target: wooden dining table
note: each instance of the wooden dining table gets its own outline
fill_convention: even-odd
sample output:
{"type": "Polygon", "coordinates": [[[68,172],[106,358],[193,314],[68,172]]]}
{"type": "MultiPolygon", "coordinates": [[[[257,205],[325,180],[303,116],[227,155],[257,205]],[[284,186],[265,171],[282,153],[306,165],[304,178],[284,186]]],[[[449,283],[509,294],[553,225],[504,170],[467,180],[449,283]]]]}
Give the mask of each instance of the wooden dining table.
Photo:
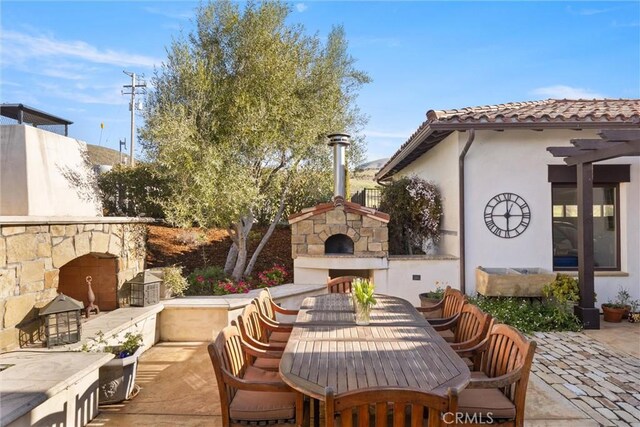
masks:
{"type": "Polygon", "coordinates": [[[460,390],[466,386],[470,379],[470,372],[465,362],[452,350],[450,346],[409,302],[400,298],[384,295],[376,295],[377,303],[371,311],[370,325],[357,326],[351,294],[329,294],[305,298],[298,314],[280,363],[280,374],[284,382],[302,394],[324,401],[326,387],[331,386],[336,394],[375,387],[397,387],[419,389],[445,397],[449,388],[460,390]]]}

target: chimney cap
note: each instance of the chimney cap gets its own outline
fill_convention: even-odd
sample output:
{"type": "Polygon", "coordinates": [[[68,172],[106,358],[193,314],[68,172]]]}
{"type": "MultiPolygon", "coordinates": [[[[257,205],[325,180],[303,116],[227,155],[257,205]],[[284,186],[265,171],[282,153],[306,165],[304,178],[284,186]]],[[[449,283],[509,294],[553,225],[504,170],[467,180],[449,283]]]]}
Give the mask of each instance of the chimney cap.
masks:
{"type": "Polygon", "coordinates": [[[350,135],[345,133],[334,133],[327,135],[329,141],[328,145],[331,146],[338,144],[347,146],[350,145],[350,135]]]}

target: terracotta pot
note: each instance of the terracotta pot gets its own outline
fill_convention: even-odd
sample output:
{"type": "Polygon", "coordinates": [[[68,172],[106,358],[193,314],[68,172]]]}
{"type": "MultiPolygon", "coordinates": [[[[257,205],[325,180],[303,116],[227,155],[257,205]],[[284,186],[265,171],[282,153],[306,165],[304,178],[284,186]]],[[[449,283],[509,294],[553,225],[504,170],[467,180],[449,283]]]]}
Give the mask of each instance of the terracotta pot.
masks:
{"type": "Polygon", "coordinates": [[[603,311],[603,320],[609,322],[617,323],[621,322],[622,318],[625,313],[625,308],[614,308],[606,305],[602,305],[601,307],[603,311]]]}
{"type": "MultiPolygon", "coordinates": [[[[429,293],[421,293],[419,295],[421,303],[421,307],[430,307],[434,306],[442,300],[438,298],[433,298],[429,297],[429,293]]],[[[429,319],[438,318],[442,318],[442,310],[440,309],[435,311],[422,313],[425,318],[429,319]]]]}

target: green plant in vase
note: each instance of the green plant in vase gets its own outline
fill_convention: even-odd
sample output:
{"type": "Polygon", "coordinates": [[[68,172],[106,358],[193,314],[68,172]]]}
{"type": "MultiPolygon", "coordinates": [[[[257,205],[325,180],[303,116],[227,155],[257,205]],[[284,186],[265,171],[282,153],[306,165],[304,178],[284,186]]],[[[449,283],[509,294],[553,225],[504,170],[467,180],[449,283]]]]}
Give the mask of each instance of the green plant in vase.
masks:
{"type": "Polygon", "coordinates": [[[373,283],[369,279],[357,278],[352,281],[352,293],[354,302],[356,317],[356,324],[361,325],[369,325],[371,307],[377,303],[374,293],[375,288],[373,283]]]}

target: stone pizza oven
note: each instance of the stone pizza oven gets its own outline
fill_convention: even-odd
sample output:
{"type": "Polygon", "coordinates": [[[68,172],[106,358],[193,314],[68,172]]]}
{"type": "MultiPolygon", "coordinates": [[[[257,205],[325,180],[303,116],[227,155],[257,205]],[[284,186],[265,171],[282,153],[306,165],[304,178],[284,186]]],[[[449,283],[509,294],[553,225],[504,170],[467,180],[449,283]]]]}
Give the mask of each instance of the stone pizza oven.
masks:
{"type": "Polygon", "coordinates": [[[348,134],[331,134],[329,138],[329,145],[333,147],[334,155],[334,196],[332,201],[307,208],[288,217],[292,235],[292,256],[294,260],[294,279],[296,283],[321,283],[332,277],[349,274],[373,279],[377,270],[386,270],[388,263],[388,229],[389,215],[356,203],[345,201],[345,149],[350,143],[348,134]]]}

